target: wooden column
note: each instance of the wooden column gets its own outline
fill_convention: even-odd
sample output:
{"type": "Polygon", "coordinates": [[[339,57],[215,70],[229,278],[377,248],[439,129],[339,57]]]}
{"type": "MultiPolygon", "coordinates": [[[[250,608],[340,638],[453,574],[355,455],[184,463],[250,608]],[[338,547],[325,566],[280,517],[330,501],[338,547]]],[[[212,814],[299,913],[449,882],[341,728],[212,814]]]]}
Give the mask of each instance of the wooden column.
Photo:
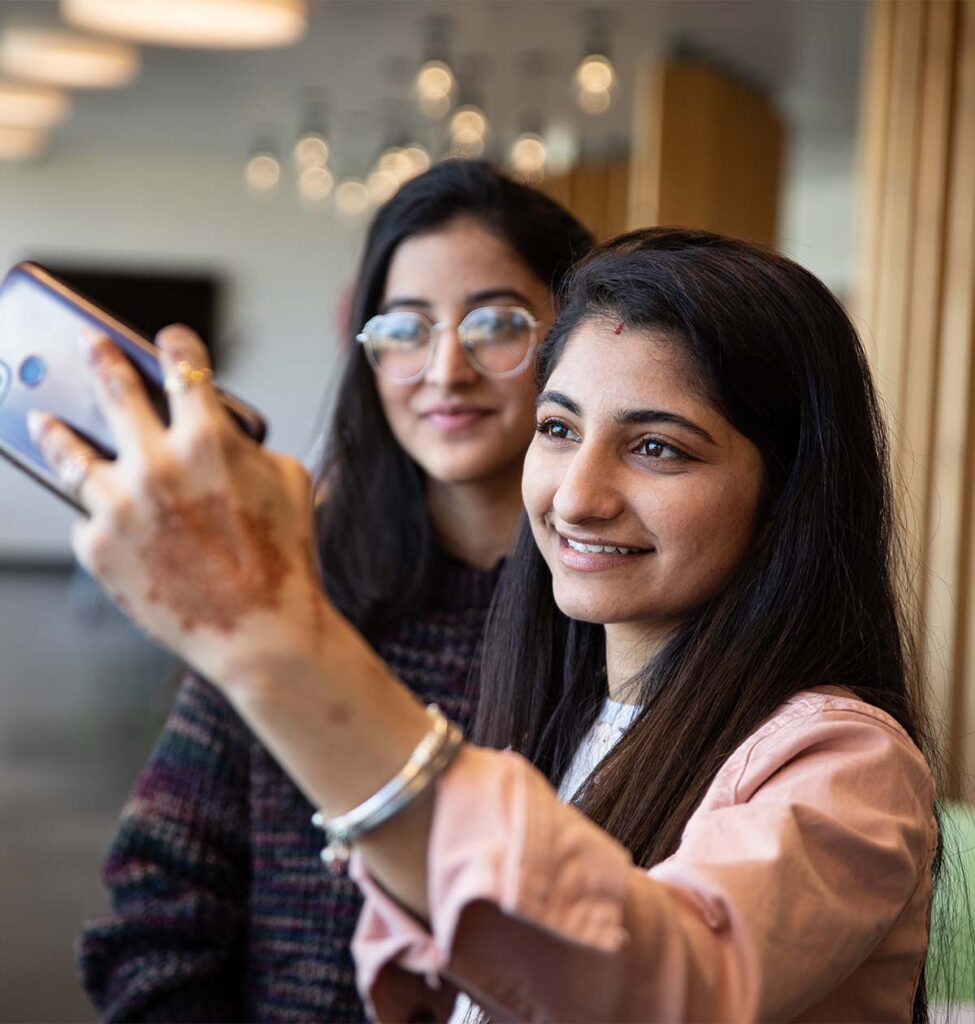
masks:
{"type": "Polygon", "coordinates": [[[975,795],[970,779],[975,771],[975,0],[924,0],[908,3],[874,0],[869,20],[861,141],[861,224],[856,307],[892,428],[904,519],[912,529],[919,638],[938,716],[949,738],[948,782],[955,795],[975,795]]]}
{"type": "Polygon", "coordinates": [[[782,120],[769,102],[758,92],[721,71],[695,61],[672,61],[645,65],[638,74],[630,180],[629,227],[634,228],[658,224],[703,228],[771,245],[776,243],[785,134],[782,120]]]}
{"type": "Polygon", "coordinates": [[[626,229],[629,164],[625,157],[583,161],[565,174],[548,178],[541,186],[544,191],[566,207],[602,241],[621,233],[626,229]]]}

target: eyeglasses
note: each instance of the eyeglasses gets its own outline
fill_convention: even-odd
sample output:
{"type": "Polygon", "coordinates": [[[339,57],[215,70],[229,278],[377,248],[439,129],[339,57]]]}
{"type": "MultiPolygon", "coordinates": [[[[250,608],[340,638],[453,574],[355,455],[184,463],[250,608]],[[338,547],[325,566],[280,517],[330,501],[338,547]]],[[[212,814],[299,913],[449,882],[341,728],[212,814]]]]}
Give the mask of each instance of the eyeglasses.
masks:
{"type": "MultiPolygon", "coordinates": [[[[481,375],[496,378],[508,378],[519,375],[528,364],[536,345],[540,322],[525,308],[514,306],[485,306],[470,311],[456,327],[458,339],[469,363],[481,375]]],[[[361,343],[373,368],[387,378],[405,384],[420,380],[431,367],[440,333],[451,325],[446,321],[435,323],[421,313],[403,310],[378,315],[371,318],[355,338],[361,343]]]]}

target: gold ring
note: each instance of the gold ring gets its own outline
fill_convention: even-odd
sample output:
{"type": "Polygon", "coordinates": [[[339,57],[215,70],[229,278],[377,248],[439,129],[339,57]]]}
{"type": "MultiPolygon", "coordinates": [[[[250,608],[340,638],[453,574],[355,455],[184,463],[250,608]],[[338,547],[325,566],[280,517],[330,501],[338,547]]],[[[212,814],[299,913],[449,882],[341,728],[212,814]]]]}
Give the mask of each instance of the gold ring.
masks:
{"type": "Polygon", "coordinates": [[[195,386],[211,382],[213,372],[208,368],[196,368],[186,361],[179,361],[176,365],[174,373],[167,375],[164,381],[164,390],[169,394],[183,394],[195,386]]]}
{"type": "Polygon", "coordinates": [[[67,491],[74,497],[78,497],[87,477],[93,458],[89,453],[82,452],[73,456],[60,471],[60,478],[67,491]]]}

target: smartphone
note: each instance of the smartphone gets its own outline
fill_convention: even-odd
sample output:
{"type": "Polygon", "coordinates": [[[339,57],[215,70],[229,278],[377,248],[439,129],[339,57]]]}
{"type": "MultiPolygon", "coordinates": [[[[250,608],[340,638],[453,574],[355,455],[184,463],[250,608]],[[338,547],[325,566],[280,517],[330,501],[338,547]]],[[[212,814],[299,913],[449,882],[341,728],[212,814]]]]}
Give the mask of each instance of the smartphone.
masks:
{"type": "MultiPolygon", "coordinates": [[[[77,338],[83,327],[91,327],[107,335],[119,346],[142,377],[152,403],[164,423],[168,423],[168,404],[163,387],[163,376],[154,345],[148,338],[35,263],[22,261],[12,268],[0,284],[0,454],[78,510],[84,511],[52,471],[28,434],[26,417],[31,408],[46,412],[64,421],[107,458],[114,458],[116,453],[111,431],[100,411],[77,338]]],[[[218,387],[218,396],[242,429],[257,442],[264,441],[267,423],[255,409],[218,387]]]]}

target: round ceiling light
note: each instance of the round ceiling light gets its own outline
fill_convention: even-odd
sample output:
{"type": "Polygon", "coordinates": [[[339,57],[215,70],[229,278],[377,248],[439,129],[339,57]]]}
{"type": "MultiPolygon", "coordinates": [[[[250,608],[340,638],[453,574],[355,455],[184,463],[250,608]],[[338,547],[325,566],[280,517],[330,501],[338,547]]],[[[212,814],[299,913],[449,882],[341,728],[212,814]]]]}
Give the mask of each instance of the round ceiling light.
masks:
{"type": "Polygon", "coordinates": [[[10,77],[72,88],[111,88],[127,85],[138,75],[141,64],[138,50],[122,43],[97,39],[75,34],[41,29],[10,28],[0,37],[0,66],[10,77]]]}
{"type": "Polygon", "coordinates": [[[305,33],[307,26],[306,0],[61,0],[61,10],[65,20],[80,27],[151,44],[221,49],[254,49],[287,45],[297,42],[305,33]]]}
{"type": "Polygon", "coordinates": [[[37,128],[6,126],[0,126],[0,161],[26,160],[37,156],[43,149],[46,143],[46,134],[41,130],[37,128]]]}
{"type": "Polygon", "coordinates": [[[14,82],[0,82],[0,125],[42,128],[52,127],[65,119],[69,114],[71,105],[68,93],[52,87],[14,82]]]}

